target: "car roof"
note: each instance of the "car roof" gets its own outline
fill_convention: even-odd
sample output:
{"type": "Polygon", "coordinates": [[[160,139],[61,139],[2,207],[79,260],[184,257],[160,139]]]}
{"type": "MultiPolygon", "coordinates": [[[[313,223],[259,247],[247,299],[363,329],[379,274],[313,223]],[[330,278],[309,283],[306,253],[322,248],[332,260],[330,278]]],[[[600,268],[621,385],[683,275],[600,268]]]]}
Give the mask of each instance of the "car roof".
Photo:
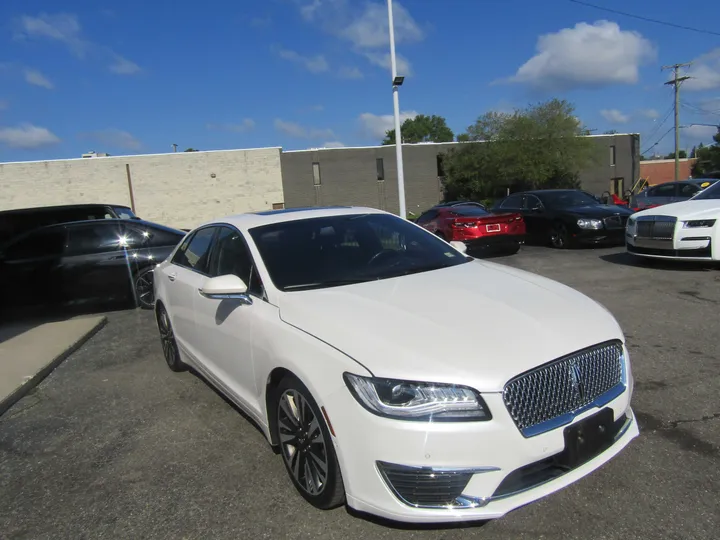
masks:
{"type": "Polygon", "coordinates": [[[0,215],[3,215],[17,213],[40,212],[48,212],[62,210],[67,210],[87,208],[101,208],[108,207],[130,209],[130,207],[126,205],[107,203],[89,203],[85,204],[77,204],[65,205],[45,206],[13,209],[0,211],[0,215]]]}
{"type": "Polygon", "coordinates": [[[293,208],[287,209],[251,212],[227,216],[203,223],[195,228],[217,224],[230,224],[241,230],[247,230],[260,226],[306,219],[359,214],[392,214],[375,208],[355,206],[327,206],[323,207],[293,208]]]}
{"type": "Polygon", "coordinates": [[[171,232],[176,232],[185,235],[185,231],[157,223],[139,219],[132,219],[110,218],[112,219],[100,218],[102,219],[84,220],[80,220],[68,222],[62,222],[36,228],[21,234],[17,237],[41,230],[46,230],[54,228],[78,225],[87,226],[95,224],[113,224],[124,223],[132,225],[144,225],[165,230],[171,232]]]}

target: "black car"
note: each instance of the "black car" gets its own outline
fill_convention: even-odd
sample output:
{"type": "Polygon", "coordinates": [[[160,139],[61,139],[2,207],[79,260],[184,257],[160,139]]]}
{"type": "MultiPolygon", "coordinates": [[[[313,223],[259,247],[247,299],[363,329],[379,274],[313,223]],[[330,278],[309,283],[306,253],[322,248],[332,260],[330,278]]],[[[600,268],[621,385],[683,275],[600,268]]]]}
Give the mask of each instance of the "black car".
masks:
{"type": "Polygon", "coordinates": [[[85,220],[106,219],[139,219],[129,207],[123,205],[107,204],[80,204],[25,208],[0,211],[0,247],[6,243],[21,234],[36,228],[55,224],[85,220]]]}
{"type": "Polygon", "coordinates": [[[17,237],[5,246],[0,253],[0,300],[4,306],[83,305],[89,303],[131,300],[142,308],[152,308],[154,301],[153,268],[166,258],[187,233],[157,224],[135,219],[101,219],[59,224],[35,229],[17,237]]]}
{"type": "Polygon", "coordinates": [[[600,200],[585,191],[568,189],[551,189],[522,192],[510,195],[495,205],[492,212],[520,212],[525,220],[528,242],[540,243],[544,244],[548,243],[557,248],[567,248],[582,244],[593,244],[622,245],[624,241],[625,226],[628,218],[634,211],[626,207],[602,204],[600,200]]]}

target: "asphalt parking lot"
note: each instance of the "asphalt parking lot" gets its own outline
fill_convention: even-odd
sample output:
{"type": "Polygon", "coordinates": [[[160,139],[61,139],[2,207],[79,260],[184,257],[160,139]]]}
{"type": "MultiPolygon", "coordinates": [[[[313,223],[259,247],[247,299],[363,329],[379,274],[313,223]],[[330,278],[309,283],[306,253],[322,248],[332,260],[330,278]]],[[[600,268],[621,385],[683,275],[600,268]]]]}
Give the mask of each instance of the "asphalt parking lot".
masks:
{"type": "Polygon", "coordinates": [[[718,317],[720,306],[720,270],[699,265],[638,265],[621,248],[562,251],[527,246],[517,255],[494,260],[539,273],[573,286],[602,303],[617,317],[626,332],[636,383],[633,405],[640,422],[641,436],[608,465],[568,488],[493,522],[451,527],[403,527],[354,515],[342,508],[328,512],[315,511],[294,491],[279,456],[273,453],[258,430],[199,378],[189,373],[175,374],[166,369],[152,314],[144,311],[111,312],[107,326],[0,419],[0,538],[282,538],[363,539],[636,538],[717,538],[720,525],[720,348],[718,317]]]}

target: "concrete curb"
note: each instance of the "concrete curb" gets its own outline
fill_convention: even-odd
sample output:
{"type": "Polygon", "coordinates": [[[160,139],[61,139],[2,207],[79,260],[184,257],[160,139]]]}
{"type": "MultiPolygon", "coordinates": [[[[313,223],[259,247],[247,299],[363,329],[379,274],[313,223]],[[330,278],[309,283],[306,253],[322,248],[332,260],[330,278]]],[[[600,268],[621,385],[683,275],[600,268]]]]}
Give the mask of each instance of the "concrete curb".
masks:
{"type": "Polygon", "coordinates": [[[107,317],[102,316],[92,328],[81,336],[71,345],[61,353],[54,358],[4,399],[0,400],[0,416],[27,394],[51,373],[55,368],[76,351],[103,328],[107,323],[107,317]]]}

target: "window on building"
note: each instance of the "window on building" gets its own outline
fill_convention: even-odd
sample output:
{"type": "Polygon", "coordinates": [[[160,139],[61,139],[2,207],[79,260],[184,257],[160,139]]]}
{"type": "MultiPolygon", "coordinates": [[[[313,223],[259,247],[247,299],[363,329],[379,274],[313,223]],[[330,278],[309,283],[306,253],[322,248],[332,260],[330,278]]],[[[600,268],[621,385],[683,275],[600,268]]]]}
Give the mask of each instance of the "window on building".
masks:
{"type": "Polygon", "coordinates": [[[444,156],[442,154],[438,154],[436,157],[437,176],[439,177],[443,177],[445,176],[444,171],[443,160],[444,156]]]}
{"type": "Polygon", "coordinates": [[[313,173],[313,181],[314,185],[318,186],[321,185],[320,165],[319,162],[314,162],[312,163],[313,173]]]}
{"type": "Polygon", "coordinates": [[[611,144],[610,149],[610,163],[611,167],[616,165],[616,146],[611,144]]]}
{"type": "Polygon", "coordinates": [[[280,202],[282,203],[273,203],[272,205],[272,209],[275,210],[279,210],[284,209],[284,203],[280,202]]]}
{"type": "Polygon", "coordinates": [[[385,179],[383,158],[377,158],[376,160],[377,180],[383,180],[385,179]]]}

